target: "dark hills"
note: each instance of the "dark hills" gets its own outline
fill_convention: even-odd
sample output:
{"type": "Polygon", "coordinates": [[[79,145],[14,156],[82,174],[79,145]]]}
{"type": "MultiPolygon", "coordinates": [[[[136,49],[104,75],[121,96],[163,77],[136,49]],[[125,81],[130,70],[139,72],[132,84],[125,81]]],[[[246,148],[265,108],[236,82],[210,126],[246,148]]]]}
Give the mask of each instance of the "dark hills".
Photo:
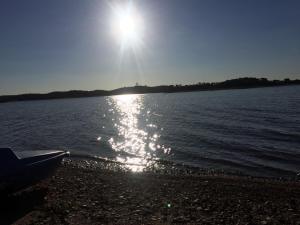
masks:
{"type": "Polygon", "coordinates": [[[138,85],[131,87],[125,87],[109,91],[101,90],[88,91],[74,90],[62,92],[53,92],[45,94],[31,94],[9,95],[0,96],[0,103],[7,102],[16,101],[39,100],[51,99],[72,98],[90,97],[99,96],[106,96],[124,94],[131,94],[154,93],[168,93],[179,92],[202,91],[214,90],[235,89],[251,88],[262,87],[281,86],[286,85],[300,85],[300,80],[297,79],[295,80],[286,79],[282,80],[269,80],[265,78],[257,78],[245,77],[241,78],[228,80],[222,82],[206,83],[200,83],[189,85],[170,85],[152,86],[154,87],[146,86],[142,86],[138,85]]]}

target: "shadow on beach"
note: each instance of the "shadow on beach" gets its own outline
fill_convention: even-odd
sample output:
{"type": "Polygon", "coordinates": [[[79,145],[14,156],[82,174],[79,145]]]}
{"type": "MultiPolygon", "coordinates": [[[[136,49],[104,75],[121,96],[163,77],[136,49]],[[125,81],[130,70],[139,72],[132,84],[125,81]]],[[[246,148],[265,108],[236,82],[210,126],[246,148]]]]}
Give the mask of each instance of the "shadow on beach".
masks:
{"type": "Polygon", "coordinates": [[[17,221],[32,211],[37,207],[43,204],[44,202],[44,197],[46,196],[47,190],[46,188],[43,188],[39,189],[30,189],[10,195],[0,197],[0,224],[3,225],[11,224],[17,221]]]}

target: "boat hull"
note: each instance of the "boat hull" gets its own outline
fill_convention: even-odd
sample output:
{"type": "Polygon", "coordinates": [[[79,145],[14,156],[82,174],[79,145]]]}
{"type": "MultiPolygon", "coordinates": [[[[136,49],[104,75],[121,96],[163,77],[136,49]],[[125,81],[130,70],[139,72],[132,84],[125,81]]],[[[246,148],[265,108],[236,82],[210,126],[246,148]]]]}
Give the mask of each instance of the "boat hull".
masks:
{"type": "Polygon", "coordinates": [[[68,155],[68,153],[61,151],[49,152],[49,151],[44,154],[37,154],[30,157],[25,157],[20,159],[16,162],[14,166],[11,166],[10,170],[8,171],[0,177],[0,193],[4,194],[16,192],[17,191],[28,187],[48,177],[54,173],[61,163],[62,159],[68,155]]]}

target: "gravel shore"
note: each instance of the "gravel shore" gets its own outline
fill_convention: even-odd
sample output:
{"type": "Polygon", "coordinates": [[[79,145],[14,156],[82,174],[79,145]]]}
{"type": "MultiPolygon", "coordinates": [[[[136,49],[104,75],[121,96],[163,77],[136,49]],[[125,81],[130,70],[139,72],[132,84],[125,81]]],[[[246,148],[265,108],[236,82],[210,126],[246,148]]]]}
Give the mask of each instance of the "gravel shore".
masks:
{"type": "Polygon", "coordinates": [[[275,224],[300,225],[300,183],[295,181],[278,181],[266,179],[252,179],[243,177],[224,175],[167,175],[151,173],[136,173],[91,166],[92,162],[76,160],[67,160],[57,171],[54,176],[24,191],[15,194],[1,201],[0,224],[78,224],[244,224],[275,224]]]}

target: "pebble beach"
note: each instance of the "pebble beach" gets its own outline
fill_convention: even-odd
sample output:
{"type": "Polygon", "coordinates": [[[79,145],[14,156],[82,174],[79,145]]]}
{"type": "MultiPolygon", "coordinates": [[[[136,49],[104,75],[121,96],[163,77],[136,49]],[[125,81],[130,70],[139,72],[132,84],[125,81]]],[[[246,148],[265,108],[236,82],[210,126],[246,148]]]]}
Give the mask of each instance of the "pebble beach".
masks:
{"type": "Polygon", "coordinates": [[[168,224],[275,224],[300,225],[300,181],[288,181],[237,176],[221,174],[166,174],[149,172],[137,173],[126,171],[105,163],[99,163],[91,160],[67,159],[52,177],[39,183],[34,186],[10,196],[3,200],[1,206],[0,224],[52,224],[168,224]]]}

